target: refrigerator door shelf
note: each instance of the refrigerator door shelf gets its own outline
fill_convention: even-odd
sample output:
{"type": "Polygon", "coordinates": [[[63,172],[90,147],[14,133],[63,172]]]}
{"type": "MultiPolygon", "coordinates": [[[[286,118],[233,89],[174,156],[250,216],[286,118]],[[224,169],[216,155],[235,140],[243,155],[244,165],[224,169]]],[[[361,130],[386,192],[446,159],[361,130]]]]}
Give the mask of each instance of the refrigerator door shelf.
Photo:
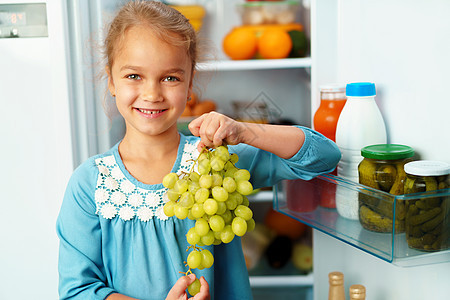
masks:
{"type": "Polygon", "coordinates": [[[445,201],[446,206],[450,205],[450,188],[428,192],[402,195],[394,195],[353,182],[330,174],[318,176],[318,177],[310,181],[296,180],[295,184],[302,187],[297,193],[286,193],[286,187],[294,182],[283,181],[274,187],[274,209],[292,217],[326,234],[383,260],[398,266],[406,267],[424,265],[446,262],[450,262],[450,253],[448,237],[445,236],[445,228],[448,228],[449,216],[444,217],[442,233],[443,240],[440,251],[420,251],[409,247],[404,230],[406,224],[402,224],[404,217],[395,218],[388,220],[389,216],[399,216],[404,208],[400,206],[413,203],[418,200],[445,201]],[[335,208],[327,208],[319,205],[319,199],[325,195],[330,196],[330,191],[345,190],[356,195],[360,203],[357,207],[361,208],[361,200],[381,204],[385,209],[383,220],[388,221],[385,232],[375,232],[361,218],[361,211],[359,220],[354,220],[342,217],[335,208]]]}

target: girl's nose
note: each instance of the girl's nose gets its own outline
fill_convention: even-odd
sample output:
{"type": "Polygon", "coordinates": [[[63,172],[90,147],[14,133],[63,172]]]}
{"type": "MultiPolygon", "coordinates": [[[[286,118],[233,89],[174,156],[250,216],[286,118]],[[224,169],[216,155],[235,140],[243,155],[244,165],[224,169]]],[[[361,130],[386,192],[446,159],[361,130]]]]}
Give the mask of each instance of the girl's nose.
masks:
{"type": "Polygon", "coordinates": [[[161,89],[158,83],[146,82],[143,86],[141,94],[141,98],[145,101],[155,102],[159,102],[163,100],[161,89]]]}

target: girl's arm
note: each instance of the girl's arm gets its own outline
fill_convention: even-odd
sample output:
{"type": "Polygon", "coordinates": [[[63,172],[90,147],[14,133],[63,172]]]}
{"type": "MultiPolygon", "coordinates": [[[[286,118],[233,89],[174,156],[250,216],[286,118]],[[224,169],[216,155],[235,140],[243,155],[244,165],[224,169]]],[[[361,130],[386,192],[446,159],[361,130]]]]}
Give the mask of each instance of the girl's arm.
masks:
{"type": "Polygon", "coordinates": [[[297,127],[291,126],[274,125],[238,122],[228,117],[216,112],[212,112],[203,115],[189,123],[189,128],[193,135],[200,137],[199,150],[203,147],[213,147],[221,145],[224,142],[231,145],[235,145],[240,143],[244,143],[272,153],[281,158],[288,159],[297,153],[303,145],[305,138],[303,131],[297,127]]]}

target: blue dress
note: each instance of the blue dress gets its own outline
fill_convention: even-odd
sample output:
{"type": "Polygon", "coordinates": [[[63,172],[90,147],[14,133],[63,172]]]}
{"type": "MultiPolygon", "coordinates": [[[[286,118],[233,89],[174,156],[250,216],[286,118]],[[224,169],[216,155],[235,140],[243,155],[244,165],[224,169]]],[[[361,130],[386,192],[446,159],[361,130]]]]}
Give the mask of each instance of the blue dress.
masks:
{"type": "MultiPolygon", "coordinates": [[[[168,218],[163,211],[163,206],[167,199],[162,184],[149,185],[141,183],[131,176],[124,166],[119,154],[118,144],[105,153],[92,157],[75,170],[68,184],[57,222],[57,233],[60,240],[59,261],[59,293],[61,299],[104,299],[109,295],[116,292],[139,299],[164,299],[174,284],[187,269],[183,262],[187,260],[187,250],[186,232],[194,225],[194,221],[188,219],[180,220],[175,217],[168,218]]],[[[340,158],[340,152],[334,143],[315,131],[302,127],[306,137],[305,142],[299,152],[290,159],[284,160],[272,154],[244,144],[229,147],[229,151],[239,154],[239,161],[237,167],[249,170],[252,175],[251,182],[255,188],[270,186],[283,179],[293,179],[297,178],[310,179],[318,174],[332,172],[340,158]]],[[[231,243],[205,247],[213,253],[215,261],[211,268],[200,270],[194,269],[197,277],[204,276],[210,286],[211,298],[217,300],[252,299],[248,275],[242,251],[240,237],[235,237],[231,243]]],[[[197,145],[200,138],[181,135],[177,158],[171,172],[189,171],[193,160],[198,156],[197,145]]]]}

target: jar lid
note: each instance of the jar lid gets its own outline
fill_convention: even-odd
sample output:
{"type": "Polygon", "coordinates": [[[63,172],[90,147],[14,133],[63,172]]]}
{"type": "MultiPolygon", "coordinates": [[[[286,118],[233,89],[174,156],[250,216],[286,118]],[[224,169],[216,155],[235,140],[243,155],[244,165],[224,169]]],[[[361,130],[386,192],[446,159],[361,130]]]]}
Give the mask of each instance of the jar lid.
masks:
{"type": "Polygon", "coordinates": [[[437,176],[446,175],[450,174],[450,164],[445,162],[437,161],[423,160],[416,161],[410,162],[404,165],[404,169],[406,173],[413,175],[420,176],[437,176]]]}
{"type": "Polygon", "coordinates": [[[361,149],[361,155],[366,158],[384,160],[393,160],[409,158],[414,155],[414,149],[410,147],[405,145],[393,144],[378,144],[367,146],[361,149]]]}
{"type": "Polygon", "coordinates": [[[346,89],[346,95],[349,96],[365,97],[370,96],[375,96],[376,94],[376,90],[375,85],[374,83],[366,82],[361,82],[357,83],[353,83],[347,84],[346,89]]]}
{"type": "Polygon", "coordinates": [[[342,93],[346,91],[346,86],[345,84],[333,83],[334,84],[329,84],[323,85],[319,87],[320,92],[327,92],[329,93],[342,92],[342,93]]]}

